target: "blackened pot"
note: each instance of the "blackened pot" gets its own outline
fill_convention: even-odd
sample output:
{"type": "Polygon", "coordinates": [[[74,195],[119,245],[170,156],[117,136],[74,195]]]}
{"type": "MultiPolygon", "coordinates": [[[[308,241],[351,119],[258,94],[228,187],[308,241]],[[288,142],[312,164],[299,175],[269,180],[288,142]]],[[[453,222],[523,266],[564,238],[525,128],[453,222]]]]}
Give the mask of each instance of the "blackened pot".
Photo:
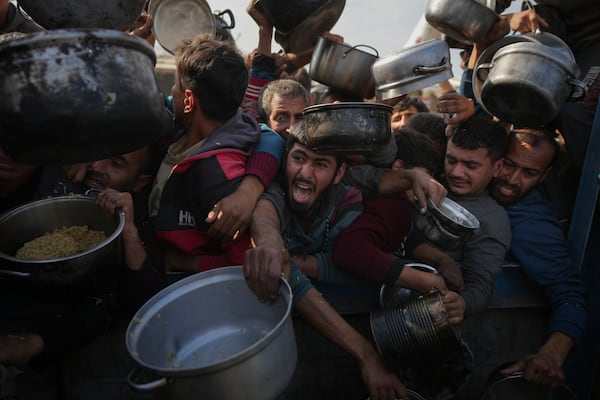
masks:
{"type": "Polygon", "coordinates": [[[0,92],[4,94],[0,99],[0,146],[17,161],[36,164],[51,163],[72,163],[96,160],[133,151],[155,140],[166,127],[167,122],[163,96],[160,92],[154,69],[156,58],[152,47],[142,39],[115,30],[76,29],[38,32],[0,43],[0,92]]]}

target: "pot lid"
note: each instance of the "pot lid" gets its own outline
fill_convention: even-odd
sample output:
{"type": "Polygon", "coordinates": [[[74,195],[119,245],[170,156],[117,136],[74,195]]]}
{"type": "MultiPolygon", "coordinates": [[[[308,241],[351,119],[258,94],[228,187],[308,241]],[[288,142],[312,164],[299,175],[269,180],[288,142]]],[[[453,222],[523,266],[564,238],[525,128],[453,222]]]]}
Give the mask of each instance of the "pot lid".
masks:
{"type": "Polygon", "coordinates": [[[156,39],[165,50],[174,55],[176,47],[185,39],[191,38],[201,33],[206,33],[214,37],[216,30],[216,23],[215,18],[208,3],[204,0],[151,0],[149,4],[148,13],[153,17],[153,24],[152,31],[156,39]]]}

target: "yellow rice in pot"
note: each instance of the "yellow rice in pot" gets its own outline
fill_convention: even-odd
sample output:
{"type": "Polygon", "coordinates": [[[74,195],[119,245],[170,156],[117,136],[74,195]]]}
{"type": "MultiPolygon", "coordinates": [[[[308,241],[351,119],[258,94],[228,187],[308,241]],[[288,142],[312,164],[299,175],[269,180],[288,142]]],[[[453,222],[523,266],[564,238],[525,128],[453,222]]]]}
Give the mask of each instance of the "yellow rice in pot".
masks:
{"type": "Polygon", "coordinates": [[[85,251],[103,242],[107,237],[104,231],[90,230],[86,224],[79,226],[74,226],[58,228],[52,232],[48,232],[41,236],[25,243],[16,253],[16,258],[31,260],[41,260],[59,258],[68,256],[85,251]]]}

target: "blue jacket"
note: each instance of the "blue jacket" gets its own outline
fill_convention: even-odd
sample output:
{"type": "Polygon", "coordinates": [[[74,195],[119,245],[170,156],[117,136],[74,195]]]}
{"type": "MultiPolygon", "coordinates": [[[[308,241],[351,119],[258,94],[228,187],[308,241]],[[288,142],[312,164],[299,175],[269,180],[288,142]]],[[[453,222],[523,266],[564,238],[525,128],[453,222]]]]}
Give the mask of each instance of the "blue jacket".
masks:
{"type": "Polygon", "coordinates": [[[569,255],[565,238],[557,216],[551,204],[542,194],[539,190],[533,190],[518,202],[505,207],[510,220],[512,231],[511,253],[517,258],[526,274],[537,284],[544,288],[546,298],[552,307],[552,311],[548,328],[548,333],[555,332],[561,332],[572,338],[576,345],[580,343],[587,324],[587,309],[584,289],[577,270],[573,265],[569,255]]]}

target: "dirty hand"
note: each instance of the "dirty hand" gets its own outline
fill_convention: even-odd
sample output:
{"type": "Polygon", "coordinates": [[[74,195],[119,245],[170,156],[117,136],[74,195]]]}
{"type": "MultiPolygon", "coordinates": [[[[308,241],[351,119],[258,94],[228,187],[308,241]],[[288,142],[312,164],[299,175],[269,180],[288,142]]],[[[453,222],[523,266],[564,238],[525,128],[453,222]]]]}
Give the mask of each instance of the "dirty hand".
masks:
{"type": "Polygon", "coordinates": [[[508,367],[500,371],[501,374],[509,375],[523,370],[523,379],[531,383],[538,385],[555,388],[561,385],[564,380],[564,374],[560,366],[554,361],[552,357],[542,353],[538,353],[528,356],[524,359],[520,360],[508,367]]]}
{"type": "Polygon", "coordinates": [[[465,302],[462,296],[456,292],[452,291],[443,292],[443,302],[447,312],[449,320],[451,324],[456,325],[462,322],[464,318],[464,314],[466,307],[465,302]]]}
{"type": "Polygon", "coordinates": [[[507,14],[508,23],[511,30],[516,31],[522,33],[535,32],[540,26],[546,28],[549,26],[548,22],[536,13],[535,9],[531,8],[517,13],[507,14]]]}
{"type": "Polygon", "coordinates": [[[427,208],[427,197],[431,198],[432,202],[437,205],[440,205],[447,194],[447,189],[441,184],[429,175],[424,169],[418,168],[414,168],[407,171],[410,180],[411,180],[413,193],[416,198],[421,212],[424,213],[427,208]]]}
{"type": "Polygon", "coordinates": [[[447,125],[446,130],[446,136],[451,136],[452,132],[461,124],[473,116],[475,109],[473,100],[454,92],[446,93],[439,97],[437,106],[436,107],[437,111],[443,114],[451,114],[450,118],[445,118],[444,123],[447,125]]]}
{"type": "Polygon", "coordinates": [[[438,273],[442,276],[444,280],[447,284],[448,288],[452,290],[462,290],[464,287],[464,282],[461,270],[456,263],[448,263],[442,264],[436,266],[438,273]]]}
{"type": "Polygon", "coordinates": [[[250,0],[250,4],[246,7],[246,11],[249,15],[256,23],[260,28],[273,29],[273,25],[263,12],[255,6],[257,0],[250,0]]]}
{"type": "Polygon", "coordinates": [[[64,165],[61,167],[64,173],[68,178],[72,182],[77,184],[82,183],[86,175],[88,167],[91,163],[80,163],[74,164],[64,165]]]}
{"type": "Polygon", "coordinates": [[[287,249],[259,247],[254,247],[246,251],[245,256],[243,269],[245,278],[249,287],[256,295],[261,302],[266,303],[272,303],[276,301],[279,291],[280,278],[288,279],[290,275],[290,261],[287,249]]]}
{"type": "Polygon", "coordinates": [[[112,189],[106,189],[97,195],[96,199],[96,203],[110,215],[114,215],[117,210],[120,209],[125,213],[125,223],[126,227],[124,229],[128,227],[134,226],[134,213],[133,200],[131,194],[126,192],[122,192],[112,189]]]}
{"type": "Polygon", "coordinates": [[[393,400],[405,398],[406,389],[397,376],[386,369],[381,359],[377,356],[373,355],[360,364],[362,377],[368,388],[371,400],[393,400]]]}
{"type": "Polygon", "coordinates": [[[243,198],[237,197],[242,195],[242,193],[235,192],[225,197],[215,204],[213,208],[208,214],[205,222],[211,224],[208,233],[211,238],[221,241],[235,241],[247,231],[255,205],[243,198]]]}

